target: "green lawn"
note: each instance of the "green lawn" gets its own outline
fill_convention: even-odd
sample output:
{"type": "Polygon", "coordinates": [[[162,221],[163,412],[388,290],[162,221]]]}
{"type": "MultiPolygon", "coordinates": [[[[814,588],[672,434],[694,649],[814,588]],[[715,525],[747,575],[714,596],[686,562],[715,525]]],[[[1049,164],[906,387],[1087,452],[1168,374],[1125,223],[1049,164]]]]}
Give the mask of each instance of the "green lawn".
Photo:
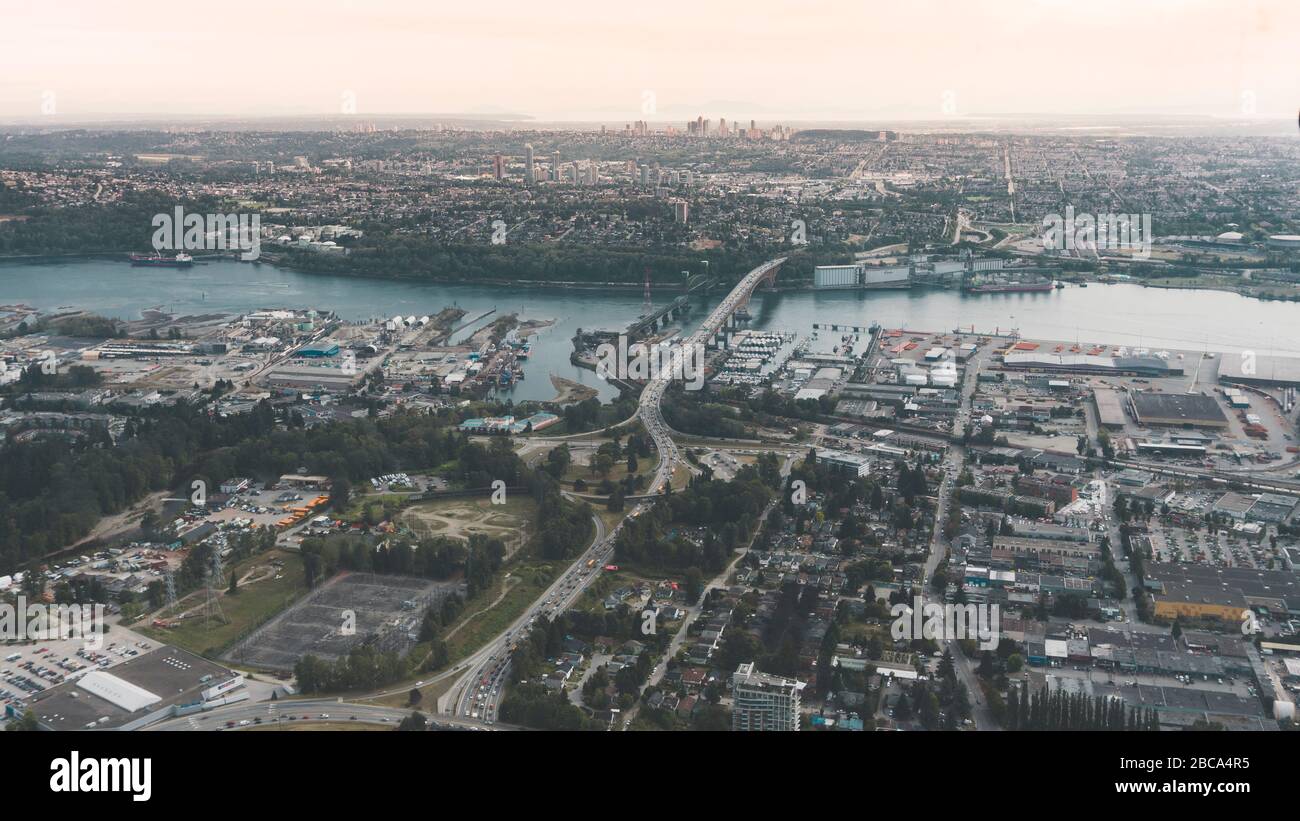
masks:
{"type": "Polygon", "coordinates": [[[517,581],[496,605],[482,613],[477,613],[501,594],[501,583],[496,584],[491,591],[467,605],[467,617],[452,625],[447,632],[464,623],[448,641],[449,656],[452,664],[467,656],[507,629],[534,602],[568,565],[568,561],[544,562],[528,560],[509,568],[511,575],[517,581]]]}
{"type": "MultiPolygon", "coordinates": [[[[150,627],[151,617],[132,628],[157,640],[173,644],[203,655],[216,656],[238,639],[286,608],[306,593],[307,589],[301,556],[293,552],[274,550],[247,559],[235,566],[234,571],[241,575],[254,565],[265,565],[277,558],[285,562],[279,579],[269,578],[248,584],[233,595],[222,591],[218,601],[226,623],[213,621],[206,624],[201,612],[179,621],[173,628],[150,627]]],[[[179,603],[178,610],[189,610],[203,602],[203,592],[199,591],[189,595],[179,603]]]]}

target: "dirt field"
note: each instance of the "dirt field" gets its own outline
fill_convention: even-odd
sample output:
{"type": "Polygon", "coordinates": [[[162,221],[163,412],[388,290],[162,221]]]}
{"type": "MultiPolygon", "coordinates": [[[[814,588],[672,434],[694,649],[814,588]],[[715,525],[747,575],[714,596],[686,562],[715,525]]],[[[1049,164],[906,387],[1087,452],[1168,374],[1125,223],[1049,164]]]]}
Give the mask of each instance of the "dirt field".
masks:
{"type": "Polygon", "coordinates": [[[504,505],[495,505],[486,498],[451,499],[417,503],[401,513],[399,521],[421,536],[443,536],[466,540],[473,534],[502,539],[511,555],[527,541],[535,519],[537,505],[529,498],[508,498],[504,505]]]}

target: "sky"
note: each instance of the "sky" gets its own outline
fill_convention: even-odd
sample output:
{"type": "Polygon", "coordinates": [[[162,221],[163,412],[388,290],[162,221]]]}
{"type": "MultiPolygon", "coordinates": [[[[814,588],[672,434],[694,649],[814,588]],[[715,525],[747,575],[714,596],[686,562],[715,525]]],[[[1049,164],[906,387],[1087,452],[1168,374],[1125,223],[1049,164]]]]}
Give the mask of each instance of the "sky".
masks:
{"type": "Polygon", "coordinates": [[[138,116],[309,116],[511,112],[546,120],[681,121],[696,115],[772,121],[972,118],[1007,114],[1257,117],[1295,117],[1300,101],[1300,4],[1295,0],[734,0],[582,0],[454,2],[439,0],[232,0],[194,5],[159,0],[0,0],[0,119],[32,122],[138,116]]]}

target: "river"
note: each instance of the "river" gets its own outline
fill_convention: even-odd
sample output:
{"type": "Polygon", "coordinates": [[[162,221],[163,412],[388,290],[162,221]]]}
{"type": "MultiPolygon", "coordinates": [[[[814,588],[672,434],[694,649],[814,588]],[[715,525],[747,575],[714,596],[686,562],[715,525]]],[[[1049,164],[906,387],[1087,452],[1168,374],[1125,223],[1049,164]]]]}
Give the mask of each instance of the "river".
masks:
{"type": "MultiPolygon", "coordinates": [[[[525,379],[507,394],[517,400],[554,398],[550,372],[596,388],[606,400],[616,392],[590,372],[570,364],[571,338],[579,328],[621,328],[642,314],[642,293],[633,289],[572,289],[439,284],[308,274],[227,260],[198,264],[189,269],[143,268],[105,260],[79,260],[38,264],[0,263],[0,304],[23,303],[45,311],[80,309],[122,319],[138,319],[143,309],[158,307],[176,314],[240,313],[260,308],[291,307],[334,311],[349,320],[435,313],[443,307],[458,306],[474,316],[495,306],[496,312],[482,323],[513,312],[525,319],[554,320],[554,324],[536,333],[525,379]]],[[[814,322],[899,327],[922,331],[949,331],[959,326],[985,332],[1016,327],[1024,337],[1187,350],[1237,351],[1300,356],[1300,303],[1266,302],[1219,291],[1154,289],[1132,284],[1092,285],[1086,289],[1073,286],[1047,293],[965,295],[956,291],[785,291],[759,294],[751,303],[752,327],[810,334],[814,322]]],[[[700,321],[721,295],[697,296],[688,325],[700,321]]],[[[840,335],[824,332],[813,344],[828,350],[840,335]]],[[[656,305],[676,296],[678,292],[659,289],[656,305]]]]}

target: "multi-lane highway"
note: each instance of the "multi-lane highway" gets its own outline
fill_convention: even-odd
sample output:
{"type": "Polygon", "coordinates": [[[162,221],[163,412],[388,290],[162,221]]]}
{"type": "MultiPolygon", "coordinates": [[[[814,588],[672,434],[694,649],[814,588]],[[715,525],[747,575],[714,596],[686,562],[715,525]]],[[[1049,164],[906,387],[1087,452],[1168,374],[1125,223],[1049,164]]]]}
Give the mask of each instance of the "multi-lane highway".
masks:
{"type": "MultiPolygon", "coordinates": [[[[552,618],[572,605],[599,574],[612,555],[621,524],[607,534],[603,522],[596,516],[596,537],[591,546],[507,629],[468,659],[464,672],[439,700],[438,711],[462,721],[495,723],[504,687],[508,681],[511,651],[541,617],[552,618]]],[[[784,262],[786,258],[778,258],[759,266],[742,278],[695,332],[671,348],[670,365],[649,381],[641,393],[638,413],[661,458],[645,495],[659,494],[682,458],[663,418],[660,404],[674,374],[684,374],[682,357],[695,345],[703,347],[709,338],[718,332],[731,314],[747,300],[757,286],[784,262]]],[[[641,502],[628,515],[637,517],[648,502],[641,502]]]]}
{"type": "Polygon", "coordinates": [[[660,461],[647,492],[653,494],[659,492],[670,478],[680,458],[680,454],[662,415],[661,401],[674,377],[685,372],[682,358],[694,349],[702,350],[710,338],[719,332],[728,318],[749,299],[755,288],[787,259],[783,257],[766,262],[745,275],[709,315],[695,332],[683,340],[671,346],[669,367],[661,368],[658,375],[648,381],[640,396],[638,414],[660,453],[660,461]]]}
{"type": "MultiPolygon", "coordinates": [[[[246,701],[187,716],[167,720],[150,728],[154,731],[206,731],[231,730],[270,725],[288,728],[302,724],[321,723],[359,723],[380,725],[393,728],[411,713],[411,709],[390,707],[319,698],[256,702],[246,701]]],[[[463,721],[455,717],[440,717],[433,718],[434,727],[440,729],[481,729],[480,723],[463,721]]],[[[499,725],[493,729],[518,729],[512,726],[499,725]]]]}
{"type": "Polygon", "coordinates": [[[621,525],[608,533],[602,518],[594,514],[595,536],[592,543],[565,572],[548,587],[513,624],[465,661],[463,674],[439,700],[438,712],[465,720],[494,724],[502,692],[507,681],[510,656],[513,649],[541,617],[552,618],[572,604],[599,573],[613,552],[613,546],[621,525]]]}

